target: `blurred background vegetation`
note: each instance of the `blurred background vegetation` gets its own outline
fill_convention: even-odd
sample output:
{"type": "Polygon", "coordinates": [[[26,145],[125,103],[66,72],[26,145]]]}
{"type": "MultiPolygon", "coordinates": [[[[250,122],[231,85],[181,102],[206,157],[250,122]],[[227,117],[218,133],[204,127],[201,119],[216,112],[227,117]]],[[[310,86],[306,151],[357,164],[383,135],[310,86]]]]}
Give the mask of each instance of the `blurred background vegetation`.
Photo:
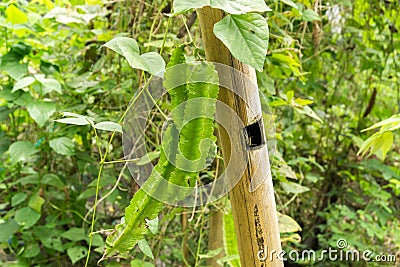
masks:
{"type": "MultiPolygon", "coordinates": [[[[95,266],[102,254],[106,235],[122,217],[124,210],[137,187],[124,164],[120,133],[112,133],[106,128],[94,130],[89,125],[75,126],[56,122],[64,111],[89,116],[97,122],[108,121],[117,123],[126,110],[132,97],[149,75],[131,68],[123,58],[101,46],[115,36],[133,37],[138,43],[142,52],[159,52],[167,62],[175,45],[186,44],[187,60],[205,60],[201,35],[195,12],[170,18],[172,0],[126,1],[78,0],[64,1],[58,0],[2,1],[0,6],[0,266],[84,266],[86,257],[88,266],[95,266]],[[96,194],[103,199],[97,206],[91,252],[88,256],[93,207],[96,194]]],[[[352,249],[370,250],[377,254],[396,254],[400,248],[400,148],[399,144],[400,112],[400,3],[395,0],[376,1],[354,0],[311,1],[269,0],[266,4],[273,10],[266,13],[270,30],[270,44],[264,71],[258,74],[259,86],[274,114],[277,145],[272,169],[278,209],[281,214],[281,235],[284,250],[321,249],[335,248],[337,239],[345,238],[352,249]],[[372,130],[361,131],[388,118],[372,130]]],[[[130,254],[122,258],[102,262],[104,266],[206,266],[206,260],[219,252],[207,249],[208,229],[213,210],[221,210],[229,215],[229,206],[223,200],[195,210],[167,206],[159,220],[158,230],[130,254]]],[[[158,149],[158,136],[162,125],[161,114],[156,114],[147,132],[154,151],[158,149]]],[[[365,266],[367,262],[297,262],[301,266],[365,266]]],[[[220,261],[223,266],[237,266],[235,251],[225,249],[226,258],[220,261]]],[[[228,217],[224,230],[225,236],[235,235],[228,217]]]]}

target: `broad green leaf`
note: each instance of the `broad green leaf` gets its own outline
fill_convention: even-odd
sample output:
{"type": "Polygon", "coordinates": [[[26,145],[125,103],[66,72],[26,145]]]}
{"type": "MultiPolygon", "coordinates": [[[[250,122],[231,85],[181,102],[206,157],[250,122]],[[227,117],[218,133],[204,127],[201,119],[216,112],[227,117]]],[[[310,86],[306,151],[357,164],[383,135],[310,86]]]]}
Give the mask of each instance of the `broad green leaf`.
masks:
{"type": "Polygon", "coordinates": [[[74,246],[67,249],[67,254],[70,259],[72,263],[73,264],[74,264],[80,260],[86,257],[88,252],[86,247],[80,246],[74,246]]]}
{"type": "Polygon", "coordinates": [[[36,81],[37,79],[42,86],[42,92],[39,92],[43,95],[44,95],[53,91],[55,91],[59,93],[62,93],[61,89],[61,85],[57,80],[50,78],[45,78],[44,75],[35,75],[36,81]]]}
{"type": "Polygon", "coordinates": [[[322,20],[321,19],[317,13],[311,9],[308,9],[304,11],[302,17],[303,21],[311,22],[316,20],[318,21],[322,20]]]}
{"type": "Polygon", "coordinates": [[[40,196],[37,191],[37,193],[33,194],[30,199],[28,205],[28,206],[34,210],[39,213],[41,213],[41,211],[42,207],[45,202],[45,199],[40,196]]]}
{"type": "Polygon", "coordinates": [[[264,0],[211,0],[211,6],[215,8],[221,9],[230,14],[244,14],[252,12],[262,12],[271,11],[271,9],[266,5],[264,0]]]}
{"type": "Polygon", "coordinates": [[[290,233],[297,232],[302,230],[299,224],[291,217],[290,216],[279,213],[278,214],[279,227],[280,233],[290,233]]]}
{"type": "Polygon", "coordinates": [[[150,52],[148,53],[142,54],[141,57],[145,64],[148,66],[146,71],[147,71],[151,74],[155,75],[159,77],[162,77],[165,70],[165,62],[161,55],[155,52],[150,52]]]}
{"type": "Polygon", "coordinates": [[[234,57],[242,62],[251,66],[261,72],[263,69],[265,58],[267,53],[269,38],[269,34],[268,25],[265,18],[258,14],[250,13],[251,14],[239,15],[235,15],[227,16],[214,25],[214,32],[217,38],[219,38],[230,51],[234,57]]]}
{"type": "Polygon", "coordinates": [[[36,241],[35,243],[31,243],[26,246],[24,251],[22,255],[20,255],[24,258],[32,258],[38,256],[40,252],[40,248],[38,243],[36,241]]]}
{"type": "Polygon", "coordinates": [[[51,102],[39,101],[35,101],[28,104],[27,107],[29,114],[35,121],[38,125],[40,127],[42,127],[54,113],[56,110],[56,106],[55,104],[51,102]]]}
{"type": "Polygon", "coordinates": [[[288,193],[298,194],[306,192],[310,190],[309,188],[298,184],[293,182],[281,182],[281,185],[284,191],[288,193]]]}
{"type": "Polygon", "coordinates": [[[20,89],[21,89],[25,88],[29,86],[36,81],[35,80],[33,77],[28,76],[21,79],[16,82],[11,92],[14,92],[20,89]]]}
{"type": "Polygon", "coordinates": [[[0,69],[4,70],[7,74],[11,76],[13,79],[18,80],[27,75],[28,73],[28,65],[27,63],[23,63],[21,64],[18,62],[5,62],[3,58],[2,66],[1,64],[0,69]]]}
{"type": "Polygon", "coordinates": [[[84,229],[80,228],[78,228],[74,227],[65,232],[61,234],[61,237],[65,238],[72,241],[76,241],[85,240],[87,237],[87,235],[84,229]]]}
{"type": "Polygon", "coordinates": [[[173,3],[173,8],[174,14],[177,14],[186,12],[192,9],[195,9],[210,5],[210,0],[174,0],[173,3]]]}
{"type": "Polygon", "coordinates": [[[27,15],[13,4],[10,4],[7,8],[5,12],[7,19],[7,20],[13,24],[20,24],[25,23],[29,20],[28,19],[27,15]]]}
{"type": "Polygon", "coordinates": [[[145,239],[143,239],[139,241],[138,244],[139,249],[148,257],[154,260],[154,256],[148,243],[145,239]]]}
{"type": "Polygon", "coordinates": [[[137,43],[134,39],[126,37],[115,37],[104,45],[104,46],[125,57],[125,58],[130,57],[129,55],[134,53],[135,54],[139,54],[140,52],[139,47],[137,43]]]}
{"type": "Polygon", "coordinates": [[[20,227],[13,219],[10,219],[0,224],[0,243],[4,243],[8,241],[9,238],[13,236],[13,234],[17,232],[20,227]]]}
{"type": "Polygon", "coordinates": [[[128,61],[129,65],[133,68],[140,69],[148,72],[151,74],[160,76],[165,69],[165,63],[163,59],[158,53],[152,52],[140,55],[139,47],[134,39],[125,37],[117,37],[109,41],[104,46],[109,48],[121,55],[128,61]]]}
{"type": "Polygon", "coordinates": [[[101,122],[94,125],[94,128],[101,130],[111,131],[111,132],[115,131],[121,133],[122,133],[122,126],[120,124],[113,122],[107,121],[105,122],[101,122]]]}
{"type": "Polygon", "coordinates": [[[200,8],[206,6],[212,6],[210,7],[221,9],[230,14],[243,14],[251,12],[260,12],[271,11],[271,9],[266,5],[264,0],[201,0],[197,1],[193,0],[173,0],[173,6],[174,14],[183,13],[192,9],[200,8]]]}
{"type": "Polygon", "coordinates": [[[17,141],[10,145],[9,149],[10,159],[13,165],[20,161],[27,161],[31,155],[35,153],[35,145],[27,141],[17,141]]]}
{"type": "Polygon", "coordinates": [[[52,149],[56,152],[63,155],[69,156],[74,155],[75,151],[74,150],[74,146],[75,146],[74,142],[70,139],[66,137],[61,137],[57,138],[50,140],[49,144],[52,149]]]}
{"type": "Polygon", "coordinates": [[[62,189],[66,186],[65,185],[57,175],[53,174],[45,174],[42,179],[41,182],[42,184],[51,185],[56,187],[60,189],[62,189]]]}
{"type": "Polygon", "coordinates": [[[29,207],[25,207],[23,208],[18,210],[15,215],[15,222],[19,224],[21,226],[25,228],[29,228],[33,226],[40,218],[40,213],[39,213],[36,211],[29,207]]]}
{"type": "Polygon", "coordinates": [[[11,206],[14,207],[26,200],[27,196],[27,194],[22,192],[18,192],[18,193],[14,195],[11,199],[11,206]]]}

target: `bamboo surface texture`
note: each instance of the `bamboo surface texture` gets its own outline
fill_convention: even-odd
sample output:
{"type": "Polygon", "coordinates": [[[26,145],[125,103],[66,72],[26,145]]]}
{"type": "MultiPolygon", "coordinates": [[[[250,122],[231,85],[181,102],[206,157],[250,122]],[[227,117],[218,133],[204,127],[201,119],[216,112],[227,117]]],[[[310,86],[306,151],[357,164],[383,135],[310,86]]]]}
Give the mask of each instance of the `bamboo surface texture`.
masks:
{"type": "MultiPolygon", "coordinates": [[[[225,163],[234,164],[227,173],[228,183],[232,183],[233,189],[229,192],[230,196],[242,267],[252,267],[283,266],[283,262],[276,257],[281,248],[277,215],[267,147],[265,143],[254,149],[246,148],[246,137],[244,133],[243,125],[247,126],[262,118],[262,114],[255,70],[235,59],[221,41],[214,36],[213,29],[214,24],[222,19],[224,14],[221,10],[205,7],[198,10],[198,12],[207,61],[220,63],[232,67],[244,75],[238,75],[233,71],[219,70],[220,82],[226,85],[220,86],[219,101],[224,103],[237,114],[241,122],[231,117],[217,108],[217,116],[226,121],[226,126],[219,128],[219,141],[222,147],[223,155],[225,163]],[[229,135],[230,131],[238,133],[236,138],[229,135]],[[229,86],[234,89],[237,94],[225,88],[229,86]],[[270,256],[272,251],[275,251],[272,260],[270,256]],[[240,177],[239,181],[235,181],[236,175],[240,177]],[[239,169],[244,165],[244,173],[239,169]]],[[[261,130],[264,135],[263,124],[261,130]]]]}

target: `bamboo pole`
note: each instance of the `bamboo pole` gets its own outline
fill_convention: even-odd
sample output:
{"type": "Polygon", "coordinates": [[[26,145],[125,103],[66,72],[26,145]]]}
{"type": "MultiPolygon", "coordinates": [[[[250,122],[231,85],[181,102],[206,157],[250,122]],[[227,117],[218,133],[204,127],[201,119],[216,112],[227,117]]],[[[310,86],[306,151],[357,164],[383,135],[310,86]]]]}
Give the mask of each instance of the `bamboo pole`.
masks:
{"type": "MultiPolygon", "coordinates": [[[[241,267],[250,267],[283,266],[283,262],[276,257],[281,250],[278,222],[267,148],[265,143],[254,149],[246,149],[240,140],[230,140],[228,131],[239,131],[238,135],[244,131],[235,120],[227,118],[229,125],[219,129],[219,138],[222,148],[225,164],[234,162],[234,165],[246,164],[245,170],[240,179],[230,192],[230,198],[239,248],[241,267]],[[249,189],[254,182],[261,183],[254,191],[249,189]],[[272,251],[276,251],[272,258],[270,257],[272,251]],[[232,148],[239,148],[239,150],[232,151],[232,148]]],[[[244,74],[247,79],[253,82],[253,87],[241,76],[236,75],[232,72],[218,73],[225,83],[230,82],[237,95],[223,86],[220,86],[219,99],[237,113],[242,122],[246,126],[250,125],[262,117],[258,88],[255,70],[235,59],[221,41],[214,36],[213,29],[214,24],[223,18],[224,14],[221,10],[205,7],[197,10],[199,18],[207,61],[220,63],[234,68],[244,74]]],[[[234,170],[227,173],[228,183],[234,183],[234,176],[238,174],[234,170]]],[[[265,136],[261,119],[260,124],[260,134],[265,136]]],[[[217,117],[219,112],[217,107],[217,117]]]]}

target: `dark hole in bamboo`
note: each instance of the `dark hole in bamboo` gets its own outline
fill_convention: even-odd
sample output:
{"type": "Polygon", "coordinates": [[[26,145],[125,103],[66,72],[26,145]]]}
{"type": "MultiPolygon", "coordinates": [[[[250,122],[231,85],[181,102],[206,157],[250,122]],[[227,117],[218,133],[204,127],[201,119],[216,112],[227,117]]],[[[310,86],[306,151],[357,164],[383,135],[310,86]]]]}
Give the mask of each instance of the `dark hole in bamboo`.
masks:
{"type": "Polygon", "coordinates": [[[246,139],[246,144],[248,149],[253,149],[251,150],[257,149],[264,145],[266,141],[264,131],[263,122],[262,117],[255,122],[249,125],[244,128],[244,132],[246,139]]]}

